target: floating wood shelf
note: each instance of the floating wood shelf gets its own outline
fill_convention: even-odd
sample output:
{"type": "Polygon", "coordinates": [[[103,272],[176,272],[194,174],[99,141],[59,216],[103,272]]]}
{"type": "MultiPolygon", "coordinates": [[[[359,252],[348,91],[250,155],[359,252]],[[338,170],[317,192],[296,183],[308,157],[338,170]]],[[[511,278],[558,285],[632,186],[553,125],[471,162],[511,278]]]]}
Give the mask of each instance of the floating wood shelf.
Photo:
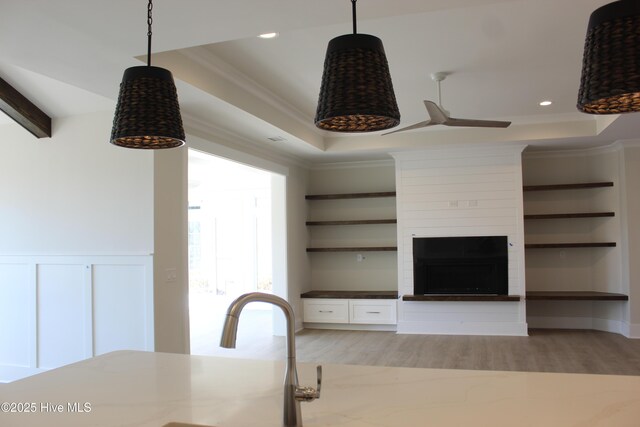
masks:
{"type": "Polygon", "coordinates": [[[545,214],[532,214],[524,215],[524,220],[539,219],[558,219],[581,218],[587,218],[610,217],[614,217],[616,213],[612,212],[593,212],[589,213],[567,213],[545,214]]]}
{"type": "Polygon", "coordinates": [[[532,191],[548,191],[559,190],[582,189],[590,188],[611,187],[614,185],[613,182],[591,182],[589,183],[561,184],[547,185],[531,185],[523,186],[523,191],[527,192],[532,191]]]}
{"type": "Polygon", "coordinates": [[[583,248],[606,247],[616,247],[616,242],[593,242],[591,243],[547,243],[529,244],[525,244],[525,249],[532,249],[555,248],[583,248]]]}
{"type": "Polygon", "coordinates": [[[347,225],[361,225],[384,224],[396,224],[398,220],[394,219],[375,219],[373,220],[346,220],[334,221],[336,220],[328,221],[307,221],[306,224],[308,226],[324,226],[347,225]]]}
{"type": "Polygon", "coordinates": [[[301,294],[301,298],[319,298],[342,299],[398,299],[398,291],[330,291],[311,291],[301,294]]]}
{"type": "Polygon", "coordinates": [[[386,247],[338,247],[316,248],[307,248],[307,252],[363,252],[386,251],[397,251],[397,246],[392,246],[386,247]]]}
{"type": "Polygon", "coordinates": [[[629,299],[628,295],[604,292],[578,291],[528,291],[526,294],[526,300],[572,300],[595,301],[626,301],[629,299]]]}
{"type": "Polygon", "coordinates": [[[449,295],[403,295],[402,300],[405,301],[518,301],[522,298],[517,295],[476,295],[454,294],[449,295]]]}
{"type": "Polygon", "coordinates": [[[357,193],[335,194],[306,195],[304,199],[311,200],[325,200],[348,199],[375,198],[390,197],[395,197],[397,192],[372,192],[370,193],[357,193]]]}

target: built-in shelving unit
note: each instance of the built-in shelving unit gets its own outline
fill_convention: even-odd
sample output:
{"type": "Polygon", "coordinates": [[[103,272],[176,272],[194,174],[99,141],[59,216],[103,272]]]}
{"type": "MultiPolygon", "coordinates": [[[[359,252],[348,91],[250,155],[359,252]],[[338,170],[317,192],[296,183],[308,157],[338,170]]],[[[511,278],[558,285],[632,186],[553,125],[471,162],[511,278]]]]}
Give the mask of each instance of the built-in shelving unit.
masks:
{"type": "Polygon", "coordinates": [[[603,292],[581,291],[528,291],[526,294],[526,300],[567,301],[627,301],[629,297],[623,294],[603,292]]]}
{"type": "MultiPolygon", "coordinates": [[[[533,185],[523,186],[523,192],[587,189],[613,187],[614,183],[608,180],[603,182],[594,182],[542,185],[533,185]]],[[[599,218],[614,217],[616,213],[607,211],[608,212],[596,212],[562,213],[528,214],[523,215],[525,220],[559,219],[594,218],[599,218]]],[[[566,248],[593,248],[616,247],[616,242],[588,242],[584,243],[572,242],[563,242],[561,243],[525,243],[525,249],[543,249],[566,248]]]]}
{"type": "MultiPolygon", "coordinates": [[[[526,292],[526,301],[572,301],[626,301],[630,298],[624,294],[619,293],[582,290],[563,291],[548,290],[542,291],[530,290],[526,292]]],[[[574,219],[582,221],[594,221],[593,219],[605,220],[616,216],[614,211],[598,211],[592,212],[580,211],[578,212],[553,212],[523,215],[526,221],[549,220],[550,225],[555,220],[564,221],[574,219]]],[[[610,241],[582,242],[568,242],[535,243],[525,243],[525,249],[535,250],[542,249],[578,249],[582,248],[596,250],[603,250],[597,248],[613,248],[617,246],[616,242],[610,241]]],[[[522,187],[524,192],[554,191],[592,189],[613,187],[614,183],[610,181],[603,182],[592,182],[546,185],[531,185],[522,187]]],[[[612,283],[602,288],[619,289],[616,283],[612,283]]],[[[561,229],[560,223],[556,223],[555,228],[561,229]]],[[[579,197],[589,197],[589,194],[583,194],[579,197]]],[[[589,223],[583,223],[586,228],[589,223]]],[[[542,200],[547,199],[544,195],[542,200]]],[[[548,227],[541,225],[537,227],[548,227]]]]}
{"type": "Polygon", "coordinates": [[[307,200],[328,200],[351,199],[374,198],[387,197],[395,197],[397,192],[369,192],[367,193],[354,193],[332,194],[306,195],[305,198],[307,200]]]}
{"type": "MultiPolygon", "coordinates": [[[[388,239],[379,239],[370,242],[370,233],[374,235],[378,225],[383,226],[395,226],[397,219],[388,217],[395,214],[395,210],[370,212],[362,210],[361,206],[378,205],[391,205],[385,201],[357,202],[348,202],[347,199],[367,199],[396,197],[396,192],[369,192],[363,193],[320,194],[306,195],[306,201],[339,201],[321,206],[311,205],[321,211],[326,210],[323,216],[331,218],[306,221],[306,225],[314,228],[314,232],[321,236],[334,236],[328,240],[319,239],[317,244],[305,249],[309,253],[370,253],[375,252],[388,253],[397,252],[397,246],[388,239]],[[360,239],[366,246],[348,246],[360,239]],[[330,227],[352,227],[339,232],[330,227]],[[339,210],[348,205],[348,215],[339,210]],[[350,238],[359,234],[365,239],[350,238]],[[361,215],[369,219],[353,218],[361,215]],[[326,212],[327,207],[336,211],[326,212]],[[348,219],[338,219],[339,215],[348,219]],[[365,226],[375,226],[370,229],[365,226]]],[[[398,294],[398,290],[378,291],[362,289],[369,282],[356,280],[351,289],[335,290],[313,290],[302,294],[304,311],[303,319],[308,327],[334,327],[351,329],[372,328],[376,330],[395,330],[398,294]]],[[[311,256],[312,269],[315,264],[348,262],[348,255],[322,256],[311,256]]],[[[379,228],[382,236],[391,230],[379,228]]],[[[397,289],[397,284],[391,283],[388,289],[397,289]]],[[[320,286],[327,287],[328,283],[321,283],[320,286]]],[[[378,257],[387,257],[387,255],[374,255],[378,257]]],[[[380,288],[381,282],[374,287],[380,288]]],[[[358,256],[360,261],[365,257],[358,256]]]]}
{"type": "MultiPolygon", "coordinates": [[[[369,192],[365,193],[350,193],[306,195],[305,200],[337,200],[354,199],[377,198],[395,197],[397,192],[369,192]]],[[[336,220],[314,221],[307,221],[306,226],[339,226],[362,225],[393,224],[397,223],[396,219],[358,219],[354,220],[336,220]]],[[[397,251],[397,247],[393,246],[378,246],[374,247],[311,247],[307,248],[307,252],[384,252],[397,251]]]]}
{"type": "Polygon", "coordinates": [[[372,220],[352,220],[330,221],[307,221],[306,224],[308,226],[331,226],[354,225],[365,225],[388,224],[396,224],[398,220],[394,219],[374,219],[372,220]]]}
{"type": "Polygon", "coordinates": [[[563,219],[586,218],[593,218],[612,217],[616,216],[614,212],[589,212],[585,213],[565,213],[543,214],[536,214],[524,215],[524,220],[531,220],[554,219],[563,219]]]}
{"type": "Polygon", "coordinates": [[[542,185],[531,185],[523,186],[523,192],[540,191],[549,191],[562,190],[583,189],[598,188],[607,187],[613,187],[613,182],[608,181],[606,182],[599,182],[577,183],[564,184],[542,185]]]}
{"type": "Polygon", "coordinates": [[[323,291],[315,290],[317,291],[311,291],[301,294],[301,298],[349,299],[399,299],[398,291],[337,291],[333,290],[323,291]]]}
{"type": "Polygon", "coordinates": [[[616,247],[616,242],[589,242],[587,243],[545,243],[529,244],[525,244],[525,249],[537,249],[560,248],[588,248],[611,247],[616,247]]]}
{"type": "Polygon", "coordinates": [[[307,248],[307,252],[378,252],[393,251],[397,251],[397,247],[393,247],[389,246],[390,247],[329,247],[323,248],[313,247],[307,248]]]}

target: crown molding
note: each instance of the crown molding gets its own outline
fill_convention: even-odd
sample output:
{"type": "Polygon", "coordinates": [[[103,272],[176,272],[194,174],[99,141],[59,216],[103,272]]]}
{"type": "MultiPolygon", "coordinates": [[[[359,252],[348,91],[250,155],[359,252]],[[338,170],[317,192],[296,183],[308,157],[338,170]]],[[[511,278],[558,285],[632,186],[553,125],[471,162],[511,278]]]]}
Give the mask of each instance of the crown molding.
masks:
{"type": "Polygon", "coordinates": [[[313,124],[309,122],[308,117],[300,113],[299,109],[275,93],[261,85],[202,46],[199,46],[181,51],[180,54],[197,63],[214,74],[218,75],[234,84],[248,93],[260,99],[288,117],[315,133],[319,131],[313,124]]]}
{"type": "Polygon", "coordinates": [[[395,163],[393,159],[386,159],[384,160],[370,160],[356,161],[342,162],[320,163],[314,164],[309,168],[312,170],[322,170],[345,169],[370,168],[373,167],[394,167],[395,163]]]}
{"type": "Polygon", "coordinates": [[[191,133],[214,144],[218,144],[237,151],[264,159],[264,160],[287,166],[294,166],[309,169],[311,164],[303,159],[296,156],[275,151],[266,147],[261,146],[262,142],[254,141],[249,139],[230,130],[188,115],[182,115],[186,133],[191,133]]]}
{"type": "Polygon", "coordinates": [[[526,148],[529,145],[525,143],[503,144],[498,144],[494,143],[486,144],[464,143],[465,144],[445,145],[436,145],[419,149],[409,149],[405,151],[399,151],[388,153],[396,160],[405,160],[422,159],[429,156],[430,153],[446,153],[452,157],[474,157],[480,154],[484,156],[498,154],[505,154],[520,155],[526,148]]]}
{"type": "Polygon", "coordinates": [[[623,148],[635,148],[640,147],[640,139],[635,139],[631,140],[620,140],[615,142],[614,144],[618,144],[619,145],[623,148]]]}
{"type": "Polygon", "coordinates": [[[532,159],[555,158],[602,155],[603,154],[616,152],[627,146],[640,146],[640,141],[617,141],[607,145],[594,147],[557,150],[533,151],[523,153],[523,158],[532,159]],[[635,142],[637,145],[630,145],[635,142]]]}

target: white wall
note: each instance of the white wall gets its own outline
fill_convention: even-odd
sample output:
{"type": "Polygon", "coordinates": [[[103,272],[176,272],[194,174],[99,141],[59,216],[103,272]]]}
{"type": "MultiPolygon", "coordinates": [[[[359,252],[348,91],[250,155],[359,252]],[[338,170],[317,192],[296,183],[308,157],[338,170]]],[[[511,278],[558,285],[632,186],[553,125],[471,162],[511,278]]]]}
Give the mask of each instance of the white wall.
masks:
{"type": "Polygon", "coordinates": [[[155,350],[164,352],[189,353],[188,269],[187,228],[187,147],[182,147],[169,150],[161,150],[151,153],[154,157],[154,205],[153,214],[154,234],[154,279],[155,350]],[[175,273],[176,280],[169,279],[175,273]]]}
{"type": "Polygon", "coordinates": [[[632,338],[640,338],[640,261],[640,214],[640,140],[623,144],[622,157],[622,174],[624,178],[622,188],[623,196],[623,210],[622,214],[623,228],[622,243],[627,252],[623,253],[623,286],[627,287],[630,299],[624,314],[626,326],[625,334],[632,338]]]}
{"type": "Polygon", "coordinates": [[[153,252],[153,160],[152,153],[135,150],[127,150],[108,144],[113,113],[96,113],[53,120],[53,138],[37,139],[17,124],[7,124],[0,127],[0,195],[0,253],[28,252],[47,253],[89,252],[112,253],[132,252],[149,254],[153,252]]]}
{"type": "Polygon", "coordinates": [[[5,381],[107,351],[126,348],[153,350],[152,255],[154,250],[153,219],[153,153],[119,148],[108,143],[112,120],[112,111],[57,119],[53,119],[53,137],[38,140],[17,124],[11,123],[0,126],[0,221],[0,293],[3,306],[0,325],[0,376],[5,381]]]}
{"type": "MultiPolygon", "coordinates": [[[[413,294],[413,251],[412,242],[414,237],[441,237],[506,235],[510,244],[508,269],[509,295],[525,295],[523,231],[521,157],[523,146],[497,147],[476,147],[441,148],[394,154],[396,165],[398,232],[398,278],[400,295],[413,294]]],[[[399,306],[398,333],[513,335],[526,335],[525,302],[401,302],[399,306]]]]}

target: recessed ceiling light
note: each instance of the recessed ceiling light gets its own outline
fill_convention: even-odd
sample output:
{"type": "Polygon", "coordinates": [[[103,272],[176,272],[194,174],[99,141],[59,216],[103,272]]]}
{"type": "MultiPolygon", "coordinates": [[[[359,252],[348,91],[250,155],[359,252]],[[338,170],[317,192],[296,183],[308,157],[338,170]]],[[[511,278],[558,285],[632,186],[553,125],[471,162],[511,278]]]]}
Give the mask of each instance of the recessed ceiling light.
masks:
{"type": "Polygon", "coordinates": [[[544,100],[539,103],[540,106],[548,106],[552,104],[552,101],[548,100],[544,100]]]}
{"type": "Polygon", "coordinates": [[[267,33],[261,34],[257,37],[264,39],[270,39],[278,37],[278,33],[276,32],[270,32],[272,33],[267,33]]]}
{"type": "Polygon", "coordinates": [[[275,136],[271,137],[267,137],[268,140],[275,142],[279,142],[286,141],[286,139],[280,136],[275,136]]]}

